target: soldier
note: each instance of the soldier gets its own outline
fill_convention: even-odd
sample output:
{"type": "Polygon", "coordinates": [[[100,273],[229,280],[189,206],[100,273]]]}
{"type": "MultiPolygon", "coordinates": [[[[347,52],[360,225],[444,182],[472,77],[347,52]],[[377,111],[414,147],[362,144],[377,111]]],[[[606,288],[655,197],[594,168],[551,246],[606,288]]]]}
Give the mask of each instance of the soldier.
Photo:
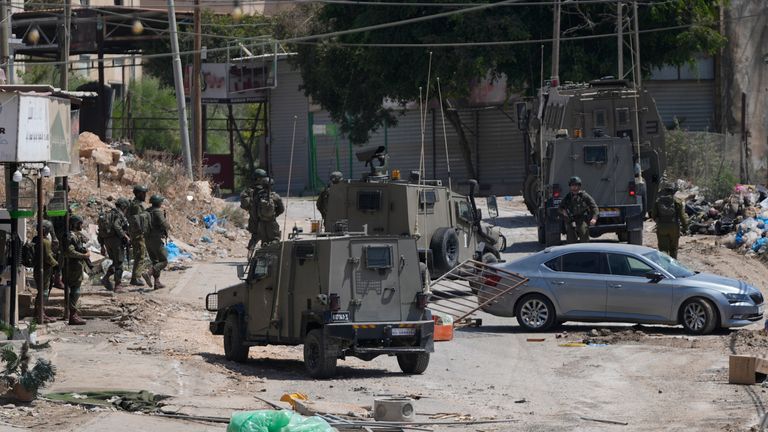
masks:
{"type": "Polygon", "coordinates": [[[131,240],[126,232],[128,224],[125,214],[130,204],[126,198],[121,197],[117,199],[116,206],[100,219],[98,238],[100,243],[107,254],[112,263],[101,281],[108,290],[113,290],[112,284],[109,279],[114,274],[114,293],[120,293],[126,292],[122,285],[123,263],[125,259],[125,250],[124,245],[131,240]]]}
{"type": "Polygon", "coordinates": [[[675,189],[674,185],[668,182],[663,182],[660,188],[659,196],[651,209],[650,215],[657,224],[657,237],[659,250],[666,253],[672,257],[677,258],[679,239],[681,231],[686,232],[688,229],[688,218],[684,210],[683,204],[674,198],[675,189]]]}
{"type": "MultiPolygon", "coordinates": [[[[46,220],[43,223],[42,235],[43,249],[43,279],[42,284],[43,294],[47,303],[51,287],[51,279],[54,269],[58,264],[53,252],[52,239],[48,237],[52,235],[53,225],[50,221],[46,220]]],[[[43,316],[44,322],[50,322],[54,320],[46,315],[44,311],[43,316]]],[[[40,240],[40,236],[37,236],[32,242],[36,244],[40,240]]],[[[35,261],[35,269],[36,271],[39,264],[37,258],[35,261]]]]}
{"type": "Polygon", "coordinates": [[[279,241],[281,236],[280,227],[276,219],[284,212],[284,206],[279,195],[271,190],[272,180],[268,177],[260,178],[261,188],[255,190],[252,197],[249,221],[249,227],[252,219],[255,223],[255,232],[252,232],[252,236],[248,248],[250,250],[254,248],[259,241],[261,241],[261,246],[265,246],[275,241],[279,241]]]}
{"type": "Polygon", "coordinates": [[[578,176],[570,177],[569,183],[570,191],[559,204],[559,210],[566,223],[567,243],[584,242],[589,242],[589,226],[594,226],[597,222],[599,211],[598,207],[594,199],[585,191],[581,190],[581,180],[578,176]]]}
{"type": "Polygon", "coordinates": [[[70,313],[69,325],[84,325],[85,321],[80,317],[77,305],[80,295],[80,291],[83,280],[83,274],[89,267],[90,254],[86,247],[87,240],[86,236],[82,233],[83,223],[82,217],[73,214],[70,219],[70,232],[64,253],[66,260],[66,270],[64,275],[65,283],[70,287],[70,297],[69,301],[70,313]]]}
{"type": "Polygon", "coordinates": [[[319,195],[317,201],[316,206],[321,215],[322,219],[326,218],[329,197],[330,193],[330,189],[332,185],[337,184],[343,180],[343,175],[340,171],[335,171],[330,174],[330,181],[324,189],[319,195]]]}
{"type": "Polygon", "coordinates": [[[161,271],[168,265],[168,255],[165,246],[164,238],[167,238],[170,226],[161,207],[164,197],[160,195],[154,195],[150,197],[151,208],[147,211],[150,217],[149,230],[147,237],[147,248],[151,262],[151,266],[148,272],[143,273],[142,276],[149,286],[155,289],[160,289],[166,286],[160,282],[160,277],[161,271]],[[151,277],[155,277],[153,285],[151,277]]]}
{"type": "Polygon", "coordinates": [[[134,198],[130,203],[128,208],[127,215],[133,262],[132,273],[130,284],[136,286],[144,286],[144,283],[138,278],[144,273],[146,266],[146,260],[147,252],[146,248],[145,237],[148,233],[149,225],[149,218],[147,213],[143,206],[146,199],[147,187],[142,185],[137,185],[133,187],[134,198]]]}
{"type": "MultiPolygon", "coordinates": [[[[254,170],[251,176],[251,185],[247,188],[241,192],[240,199],[240,207],[245,210],[250,212],[251,205],[252,199],[254,192],[262,188],[261,179],[265,178],[268,176],[265,170],[259,168],[259,169],[254,170]]],[[[249,231],[251,231],[250,226],[250,220],[249,223],[249,231]]]]}

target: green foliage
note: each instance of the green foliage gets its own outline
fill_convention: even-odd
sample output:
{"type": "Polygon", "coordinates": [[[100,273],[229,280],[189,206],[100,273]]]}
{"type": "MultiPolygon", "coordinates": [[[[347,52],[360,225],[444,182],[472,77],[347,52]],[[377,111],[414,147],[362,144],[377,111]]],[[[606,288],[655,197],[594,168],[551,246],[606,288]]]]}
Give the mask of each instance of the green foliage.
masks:
{"type": "Polygon", "coordinates": [[[700,187],[705,197],[710,200],[715,200],[725,198],[732,192],[734,185],[738,183],[738,156],[739,140],[736,136],[702,132],[690,132],[680,129],[674,129],[667,132],[666,137],[666,147],[667,169],[665,175],[670,181],[678,178],[687,180],[700,187]]]}
{"type": "Polygon", "coordinates": [[[13,326],[11,326],[4,322],[0,322],[0,333],[2,333],[6,335],[8,339],[12,339],[14,331],[14,330],[13,326]]]}
{"type": "MultiPolygon", "coordinates": [[[[20,74],[21,81],[26,84],[31,84],[50,85],[54,87],[58,87],[60,83],[60,68],[52,65],[27,65],[24,72],[20,74]]],[[[73,90],[90,81],[85,76],[71,72],[69,74],[69,89],[73,90]]]]}
{"type": "Polygon", "coordinates": [[[29,355],[29,343],[25,341],[21,348],[20,353],[16,353],[13,345],[6,345],[0,352],[0,359],[5,365],[2,376],[10,388],[18,382],[35,396],[39,389],[49,382],[55,380],[56,369],[49,360],[42,359],[38,359],[32,369],[29,369],[30,356],[29,355]]]}
{"type": "Polygon", "coordinates": [[[246,228],[247,224],[248,217],[248,213],[244,210],[235,205],[225,205],[217,214],[217,218],[226,220],[233,224],[237,227],[242,228],[246,228]]]}
{"type": "MultiPolygon", "coordinates": [[[[341,45],[346,44],[393,44],[453,43],[487,41],[522,41],[552,38],[552,8],[537,6],[503,6],[400,26],[338,36],[320,43],[299,44],[292,49],[299,53],[293,60],[301,69],[305,93],[321,104],[355,144],[367,141],[370,132],[382,126],[385,121],[392,125],[396,123],[396,112],[380,108],[384,99],[402,102],[418,100],[420,87],[425,87],[430,51],[432,51],[432,77],[440,77],[443,95],[452,99],[468,96],[473,81],[490,73],[494,77],[505,74],[512,89],[533,95],[540,82],[541,50],[539,43],[511,45],[397,48],[341,45]]],[[[715,53],[725,41],[717,32],[718,0],[671,0],[642,5],[639,16],[641,30],[684,25],[693,27],[641,35],[642,70],[647,73],[655,66],[686,63],[702,52],[715,53]]],[[[333,3],[321,5],[305,5],[301,9],[309,24],[303,27],[295,16],[281,22],[280,30],[286,35],[328,33],[430,15],[456,9],[420,6],[395,7],[333,3]]],[[[583,81],[616,73],[617,54],[615,36],[596,39],[561,42],[560,81],[583,81]]],[[[561,29],[563,38],[614,33],[616,26],[616,7],[614,3],[563,5],[561,29]]],[[[551,59],[545,58],[544,71],[549,72],[551,59]]],[[[436,95],[433,81],[430,95],[436,95]]],[[[547,52],[551,53],[551,44],[547,44],[547,52]]]]}
{"type": "MultiPolygon", "coordinates": [[[[142,150],[148,149],[179,153],[181,148],[179,132],[179,124],[175,93],[173,89],[162,85],[160,79],[145,74],[142,79],[131,82],[129,86],[130,92],[131,116],[135,128],[133,141],[137,149],[142,150]]],[[[118,103],[113,112],[113,124],[118,125],[122,124],[124,116],[128,115],[127,108],[122,103],[118,103]]]]}

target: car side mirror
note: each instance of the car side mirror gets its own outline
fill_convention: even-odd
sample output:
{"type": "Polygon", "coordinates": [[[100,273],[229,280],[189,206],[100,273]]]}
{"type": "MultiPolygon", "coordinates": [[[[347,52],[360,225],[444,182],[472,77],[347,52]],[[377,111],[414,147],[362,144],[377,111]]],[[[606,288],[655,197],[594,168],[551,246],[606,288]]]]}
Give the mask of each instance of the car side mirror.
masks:
{"type": "Polygon", "coordinates": [[[245,280],[245,265],[241,264],[236,265],[238,279],[243,280],[245,280]]]}
{"type": "Polygon", "coordinates": [[[645,277],[651,281],[651,283],[657,283],[666,278],[665,277],[662,273],[661,273],[657,271],[652,271],[645,274],[645,277]]]}
{"type": "Polygon", "coordinates": [[[498,217],[499,211],[498,213],[498,208],[496,196],[492,195],[486,198],[486,202],[488,210],[489,216],[490,218],[494,219],[498,217]]]}

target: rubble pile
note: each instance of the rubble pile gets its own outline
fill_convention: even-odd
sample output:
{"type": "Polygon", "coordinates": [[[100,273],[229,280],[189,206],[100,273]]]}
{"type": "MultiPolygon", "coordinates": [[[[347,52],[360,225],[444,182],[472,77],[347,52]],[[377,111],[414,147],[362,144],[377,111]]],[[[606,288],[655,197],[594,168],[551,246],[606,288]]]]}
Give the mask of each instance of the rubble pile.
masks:
{"type": "Polygon", "coordinates": [[[690,219],[689,228],[690,234],[704,234],[728,236],[725,244],[732,248],[742,248],[745,253],[753,255],[764,255],[768,250],[768,189],[759,185],[746,185],[736,184],[730,196],[711,202],[707,201],[700,193],[699,188],[692,185],[682,180],[678,180],[676,198],[685,203],[685,210],[690,219]]]}
{"type": "MultiPolygon", "coordinates": [[[[149,186],[149,195],[160,194],[167,198],[162,207],[171,226],[170,239],[179,250],[178,260],[203,258],[207,256],[223,258],[245,253],[249,235],[245,229],[248,216],[239,206],[237,202],[231,202],[215,197],[210,183],[204,180],[192,181],[187,178],[181,165],[171,157],[153,159],[141,158],[129,152],[124,143],[109,145],[103,142],[94,134],[85,132],[79,137],[81,174],[70,177],[70,200],[77,214],[84,216],[87,222],[93,226],[87,231],[93,234],[92,246],[96,247],[95,226],[99,213],[111,208],[118,197],[133,198],[133,185],[142,184],[149,186]]],[[[53,190],[52,184],[45,189],[53,190]]]]}

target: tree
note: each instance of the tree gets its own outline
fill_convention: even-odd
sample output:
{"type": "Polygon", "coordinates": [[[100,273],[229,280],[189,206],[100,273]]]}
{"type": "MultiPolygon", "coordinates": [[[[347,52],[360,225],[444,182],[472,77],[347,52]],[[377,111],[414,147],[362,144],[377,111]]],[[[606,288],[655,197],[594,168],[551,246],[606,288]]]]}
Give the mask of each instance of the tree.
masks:
{"type": "MultiPolygon", "coordinates": [[[[181,145],[178,130],[179,126],[178,119],[175,92],[172,88],[162,85],[160,80],[145,73],[143,78],[130,83],[130,100],[132,125],[128,126],[135,128],[133,141],[137,149],[142,150],[149,149],[166,151],[176,153],[180,152],[181,145]]],[[[123,118],[128,115],[126,106],[118,104],[113,111],[113,125],[123,125],[123,118]]]]}
{"type": "MultiPolygon", "coordinates": [[[[439,77],[445,102],[465,97],[478,77],[505,75],[513,91],[535,94],[541,65],[540,43],[473,46],[472,42],[548,40],[552,37],[553,11],[551,5],[521,6],[508,4],[473,12],[461,13],[411,24],[341,35],[317,41],[297,43],[294,61],[301,71],[305,93],[327,110],[353,143],[363,143],[385,122],[396,125],[396,110],[382,108],[382,101],[389,99],[403,104],[419,99],[419,88],[425,86],[429,60],[428,51],[432,51],[432,77],[439,77]],[[376,47],[371,44],[426,44],[431,43],[470,43],[464,46],[442,47],[376,47]]],[[[641,34],[642,69],[647,73],[653,66],[685,63],[701,52],[713,53],[723,45],[723,38],[716,32],[719,0],[672,0],[657,3],[642,3],[639,18],[642,30],[678,26],[692,26],[674,30],[641,34]]],[[[283,33],[323,34],[415,18],[454,10],[465,6],[447,7],[333,4],[302,6],[308,23],[301,28],[283,20],[283,33]]],[[[615,37],[596,39],[561,42],[560,80],[583,81],[606,75],[614,75],[617,54],[615,37]]],[[[572,6],[563,4],[561,29],[564,38],[616,32],[616,4],[585,3],[572,6]]],[[[458,134],[468,173],[474,176],[471,152],[457,110],[444,109],[446,116],[458,134]]],[[[465,0],[442,0],[441,3],[465,3],[465,0]]],[[[433,81],[430,96],[437,93],[433,81]]]]}

